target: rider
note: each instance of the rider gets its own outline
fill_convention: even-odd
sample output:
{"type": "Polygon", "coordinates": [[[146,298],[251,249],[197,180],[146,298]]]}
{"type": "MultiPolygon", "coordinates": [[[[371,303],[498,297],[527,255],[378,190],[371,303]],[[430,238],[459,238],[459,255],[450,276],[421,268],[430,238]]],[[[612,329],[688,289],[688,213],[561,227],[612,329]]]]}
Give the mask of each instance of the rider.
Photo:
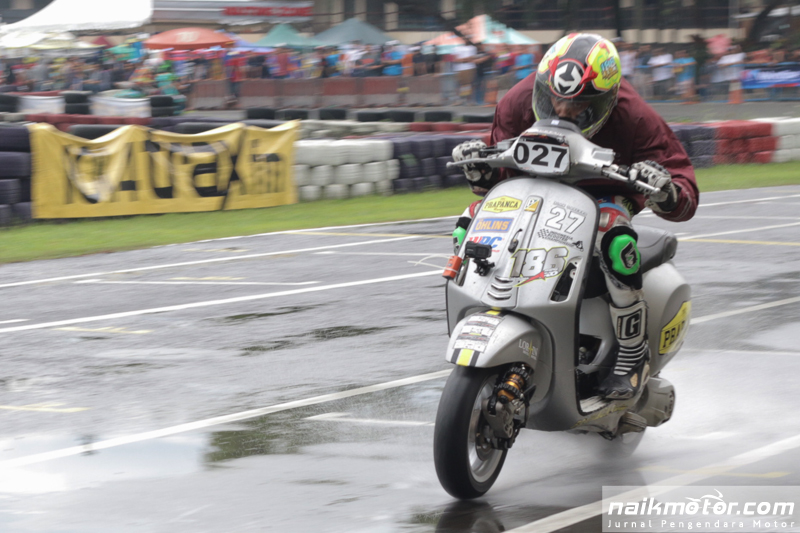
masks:
{"type": "MultiPolygon", "coordinates": [[[[490,141],[491,145],[520,135],[538,120],[560,119],[575,123],[593,143],[616,152],[615,164],[629,166],[629,175],[661,190],[646,197],[609,178],[580,181],[580,187],[596,198],[601,208],[595,254],[603,258],[600,262],[611,299],[610,309],[619,346],[614,369],[600,385],[597,392],[606,399],[626,399],[634,397],[648,376],[650,354],[646,338],[647,308],[643,299],[642,278],[636,231],[632,227],[631,218],[646,206],[665,220],[682,221],[690,219],[696,211],[699,194],[692,165],[682,145],[660,115],[639,96],[628,81],[621,77],[619,56],[612,42],[598,35],[582,33],[566,36],[553,45],[544,56],[536,72],[523,79],[508,92],[497,105],[490,141]]],[[[474,193],[483,197],[493,185],[507,177],[507,171],[493,170],[486,165],[465,165],[464,170],[474,193]]],[[[452,151],[455,162],[476,157],[479,150],[486,148],[484,142],[472,140],[461,144],[452,151]]],[[[459,245],[479,205],[479,200],[467,209],[457,223],[454,237],[459,245]]]]}

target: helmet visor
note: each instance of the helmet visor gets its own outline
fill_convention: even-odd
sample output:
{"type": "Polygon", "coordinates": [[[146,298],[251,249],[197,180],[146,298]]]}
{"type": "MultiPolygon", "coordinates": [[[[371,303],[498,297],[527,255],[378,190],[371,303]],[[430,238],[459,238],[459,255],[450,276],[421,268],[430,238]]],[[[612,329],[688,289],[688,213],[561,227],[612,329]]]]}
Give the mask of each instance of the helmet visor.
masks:
{"type": "Polygon", "coordinates": [[[558,97],[550,90],[549,86],[537,77],[533,94],[533,106],[537,120],[554,119],[566,120],[575,124],[580,128],[586,137],[591,137],[600,129],[607,120],[616,102],[618,88],[590,96],[584,96],[568,99],[558,97]]]}

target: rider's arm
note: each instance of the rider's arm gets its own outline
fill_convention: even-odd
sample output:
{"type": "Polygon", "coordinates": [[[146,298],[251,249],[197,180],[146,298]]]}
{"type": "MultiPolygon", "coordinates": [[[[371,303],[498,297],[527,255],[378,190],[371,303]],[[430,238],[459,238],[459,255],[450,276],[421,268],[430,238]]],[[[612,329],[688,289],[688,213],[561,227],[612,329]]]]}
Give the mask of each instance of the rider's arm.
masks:
{"type": "Polygon", "coordinates": [[[673,221],[684,221],[692,218],[697,208],[699,196],[694,170],[686,152],[674,133],[658,113],[650,108],[652,112],[637,117],[634,138],[637,144],[634,148],[631,160],[635,162],[646,161],[655,161],[661,165],[670,173],[672,180],[678,191],[677,203],[674,208],[669,211],[663,211],[656,207],[652,210],[662,218],[673,221]]]}

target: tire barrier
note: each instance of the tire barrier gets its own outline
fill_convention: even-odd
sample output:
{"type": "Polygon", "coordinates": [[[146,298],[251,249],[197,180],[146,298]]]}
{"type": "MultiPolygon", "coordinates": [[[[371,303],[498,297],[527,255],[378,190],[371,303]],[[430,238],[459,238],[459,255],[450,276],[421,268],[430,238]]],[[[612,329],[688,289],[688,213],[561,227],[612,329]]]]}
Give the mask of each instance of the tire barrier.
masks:
{"type": "MultiPolygon", "coordinates": [[[[479,138],[488,141],[489,122],[454,123],[449,122],[400,123],[390,122],[364,122],[340,120],[304,120],[299,124],[305,134],[323,132],[332,138],[295,141],[294,184],[300,201],[312,201],[324,198],[338,199],[373,194],[388,194],[467,185],[459,168],[447,168],[453,147],[471,138],[479,138]],[[467,131],[450,131],[449,126],[457,126],[467,131]]],[[[721,164],[764,163],[800,160],[800,119],[765,119],[753,121],[730,121],[702,124],[680,124],[671,126],[697,169],[721,164]]],[[[0,205],[10,205],[5,220],[17,222],[31,218],[31,179],[30,136],[27,128],[8,124],[0,127],[0,205]]],[[[203,117],[185,117],[143,118],[39,113],[26,115],[22,118],[55,124],[60,128],[84,139],[97,139],[127,124],[141,123],[186,134],[204,133],[228,124],[203,117]]],[[[267,128],[279,125],[284,121],[266,119],[249,119],[244,124],[267,128]]],[[[269,112],[262,113],[252,109],[248,116],[269,116],[269,112]]],[[[394,113],[412,113],[398,110],[387,112],[387,119],[394,113]]],[[[438,117],[420,113],[421,117],[430,119],[438,117]]]]}
{"type": "Polygon", "coordinates": [[[346,120],[347,118],[348,110],[341,108],[324,108],[319,110],[319,119],[323,121],[328,120],[346,120]]]}
{"type": "Polygon", "coordinates": [[[246,109],[246,119],[261,119],[274,120],[276,117],[276,109],[267,107],[257,107],[255,108],[250,108],[246,109]]]}

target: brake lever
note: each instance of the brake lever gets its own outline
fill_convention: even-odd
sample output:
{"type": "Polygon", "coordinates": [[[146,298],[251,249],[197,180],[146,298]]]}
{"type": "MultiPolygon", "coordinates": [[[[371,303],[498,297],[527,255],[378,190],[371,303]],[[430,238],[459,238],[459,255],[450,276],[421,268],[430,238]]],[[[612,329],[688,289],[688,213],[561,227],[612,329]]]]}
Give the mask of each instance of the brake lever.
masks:
{"type": "Polygon", "coordinates": [[[629,177],[619,173],[620,168],[616,165],[612,165],[601,170],[601,175],[608,178],[626,183],[627,185],[644,193],[654,194],[661,192],[660,188],[653,187],[646,183],[629,177]]]}

